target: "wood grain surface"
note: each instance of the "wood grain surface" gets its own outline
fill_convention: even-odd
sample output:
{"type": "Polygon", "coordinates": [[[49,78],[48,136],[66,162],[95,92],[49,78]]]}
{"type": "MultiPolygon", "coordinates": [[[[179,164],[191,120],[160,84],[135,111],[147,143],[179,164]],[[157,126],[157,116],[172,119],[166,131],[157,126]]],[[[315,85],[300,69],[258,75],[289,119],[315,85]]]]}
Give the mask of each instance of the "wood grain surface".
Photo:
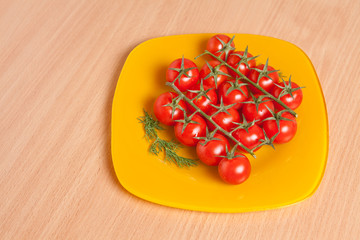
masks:
{"type": "Polygon", "coordinates": [[[286,239],[358,239],[360,232],[360,169],[359,163],[360,107],[360,0],[301,1],[220,1],[172,1],[163,0],[116,1],[104,0],[42,1],[0,0],[0,239],[286,239]],[[326,100],[330,127],[330,141],[328,163],[322,183],[314,195],[302,203],[282,209],[254,213],[226,214],[205,213],[168,208],[145,201],[130,194],[119,184],[113,170],[110,151],[110,124],[112,99],[119,74],[129,52],[138,44],[149,39],[167,35],[209,32],[228,32],[261,34],[286,40],[295,44],[305,51],[312,61],[319,76],[326,100]]]}

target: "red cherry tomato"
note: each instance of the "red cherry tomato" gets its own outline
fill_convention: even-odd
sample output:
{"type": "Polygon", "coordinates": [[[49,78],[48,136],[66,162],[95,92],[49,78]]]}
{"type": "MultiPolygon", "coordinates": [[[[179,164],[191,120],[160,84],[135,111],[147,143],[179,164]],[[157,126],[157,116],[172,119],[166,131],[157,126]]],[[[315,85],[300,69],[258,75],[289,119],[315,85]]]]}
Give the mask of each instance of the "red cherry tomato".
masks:
{"type": "MultiPolygon", "coordinates": [[[[259,139],[264,139],[264,134],[262,128],[260,127],[256,124],[252,125],[254,126],[249,127],[247,131],[244,129],[238,129],[234,131],[232,135],[235,139],[241,143],[246,147],[255,151],[258,150],[257,146],[261,143],[259,139]]],[[[243,148],[239,146],[238,149],[239,150],[243,152],[246,152],[243,148]]]]}
{"type": "MultiPolygon", "coordinates": [[[[279,81],[279,76],[277,72],[273,72],[268,74],[269,78],[265,76],[261,77],[261,78],[259,81],[259,85],[266,91],[270,93],[270,92],[274,85],[274,83],[278,83],[279,81]]],[[[256,70],[264,70],[264,67],[266,67],[262,64],[253,69],[252,68],[248,76],[248,77],[252,82],[257,83],[258,79],[260,73],[256,70]]],[[[262,92],[253,86],[251,85],[249,85],[250,90],[254,93],[261,93],[262,95],[262,92]]],[[[267,67],[267,71],[271,71],[275,70],[273,67],[269,66],[267,67]]]]}
{"type": "Polygon", "coordinates": [[[208,40],[207,47],[206,49],[210,52],[219,57],[223,60],[227,59],[228,56],[233,52],[235,48],[235,44],[233,42],[231,38],[225,35],[220,34],[212,37],[208,40]]]}
{"type": "MultiPolygon", "coordinates": [[[[175,98],[179,95],[177,93],[171,92],[168,92],[161,94],[156,100],[153,107],[156,118],[162,123],[166,125],[173,125],[175,124],[175,120],[182,119],[184,115],[183,111],[179,108],[176,107],[176,102],[175,98]],[[165,106],[168,105],[170,106],[165,106]]],[[[181,99],[178,103],[186,112],[187,108],[185,102],[181,99]]]]}
{"type": "Polygon", "coordinates": [[[203,83],[205,88],[213,88],[217,89],[221,84],[222,82],[226,81],[229,75],[228,76],[228,71],[226,66],[224,65],[220,65],[222,64],[218,61],[213,60],[206,63],[202,68],[200,72],[200,78],[203,79],[203,83]]]}
{"type": "Polygon", "coordinates": [[[279,120],[280,130],[278,129],[276,120],[270,120],[264,121],[263,126],[263,128],[268,138],[272,138],[275,134],[279,133],[274,140],[274,143],[278,143],[279,144],[289,142],[295,135],[297,130],[297,126],[296,119],[293,115],[287,112],[281,113],[281,117],[291,120],[292,121],[284,120],[279,120]]]}
{"type": "MultiPolygon", "coordinates": [[[[277,98],[279,97],[279,96],[285,87],[284,91],[288,94],[283,95],[280,99],[283,103],[291,109],[294,110],[299,107],[302,101],[303,95],[302,91],[299,87],[295,82],[291,82],[291,86],[288,81],[277,84],[281,87],[275,86],[272,90],[272,95],[277,98]],[[292,96],[288,93],[290,92],[292,92],[292,96]],[[298,89],[294,91],[293,90],[293,89],[298,89]]],[[[276,102],[274,102],[276,109],[281,110],[285,108],[276,102]]]]}
{"type": "MultiPolygon", "coordinates": [[[[250,103],[248,102],[243,104],[242,111],[242,113],[247,121],[250,122],[254,120],[259,120],[256,122],[260,125],[262,125],[261,121],[265,119],[266,118],[271,116],[271,111],[270,113],[269,109],[273,111],[274,111],[274,105],[270,98],[264,97],[266,98],[260,99],[258,98],[262,95],[258,94],[255,94],[253,99],[254,103],[250,103]],[[256,102],[258,105],[258,109],[256,109],[256,102]]],[[[250,96],[249,101],[252,99],[250,96]]]]}
{"type": "Polygon", "coordinates": [[[207,165],[211,166],[215,166],[219,164],[220,160],[224,158],[225,155],[226,157],[226,148],[230,150],[230,145],[228,141],[223,135],[216,133],[215,132],[214,136],[214,140],[210,140],[205,145],[205,140],[200,140],[197,144],[196,149],[197,155],[201,161],[207,165]]]}
{"type": "Polygon", "coordinates": [[[235,185],[238,184],[242,183],[247,180],[250,174],[251,170],[251,166],[249,161],[247,157],[242,154],[241,154],[236,153],[237,157],[231,158],[232,159],[224,158],[220,161],[220,162],[218,166],[218,171],[221,178],[227,183],[235,185]]]}
{"type": "Polygon", "coordinates": [[[240,109],[243,103],[242,102],[246,101],[248,97],[248,90],[245,84],[240,83],[236,80],[230,80],[221,84],[218,91],[219,97],[223,99],[224,104],[227,105],[236,104],[232,107],[235,109],[240,109]]]}
{"type": "MultiPolygon", "coordinates": [[[[194,90],[189,90],[186,95],[190,100],[191,98],[192,102],[204,112],[209,113],[213,107],[210,104],[216,105],[218,102],[218,98],[215,89],[209,89],[205,90],[200,88],[199,84],[194,90]],[[192,91],[196,91],[197,92],[192,92],[192,91]]],[[[187,102],[188,109],[192,112],[196,110],[188,103],[187,102]]]]}
{"type": "Polygon", "coordinates": [[[206,133],[206,122],[200,115],[196,114],[190,119],[195,122],[197,123],[188,123],[185,128],[186,129],[183,129],[184,123],[182,122],[176,122],[175,126],[174,127],[175,137],[183,144],[187,146],[196,146],[197,142],[200,140],[195,138],[198,137],[204,137],[206,133]]]}
{"type": "Polygon", "coordinates": [[[184,58],[180,59],[177,59],[170,64],[167,70],[166,76],[166,80],[169,82],[174,82],[175,80],[175,85],[181,92],[185,91],[190,88],[196,84],[199,78],[199,71],[195,63],[188,59],[184,58]]]}
{"type": "MultiPolygon", "coordinates": [[[[252,58],[254,56],[248,52],[245,58],[244,57],[244,51],[237,51],[230,54],[230,56],[228,58],[227,63],[231,66],[239,71],[244,75],[246,76],[249,74],[250,70],[249,68],[253,68],[256,66],[256,62],[255,59],[252,59],[248,60],[248,58],[252,58]],[[246,63],[247,61],[248,65],[247,67],[246,63]]],[[[229,68],[229,72],[234,78],[238,77],[242,77],[229,68]]]]}
{"type": "MultiPolygon", "coordinates": [[[[225,112],[220,112],[213,116],[212,116],[212,120],[220,126],[220,127],[229,132],[237,125],[233,123],[235,122],[239,123],[241,119],[239,114],[238,111],[232,108],[231,108],[227,110],[230,114],[229,114],[225,112]]],[[[216,128],[215,127],[212,123],[208,121],[208,126],[211,131],[212,131],[216,128]]],[[[212,115],[215,113],[216,113],[217,109],[212,109],[212,112],[211,110],[210,115],[212,115]]]]}

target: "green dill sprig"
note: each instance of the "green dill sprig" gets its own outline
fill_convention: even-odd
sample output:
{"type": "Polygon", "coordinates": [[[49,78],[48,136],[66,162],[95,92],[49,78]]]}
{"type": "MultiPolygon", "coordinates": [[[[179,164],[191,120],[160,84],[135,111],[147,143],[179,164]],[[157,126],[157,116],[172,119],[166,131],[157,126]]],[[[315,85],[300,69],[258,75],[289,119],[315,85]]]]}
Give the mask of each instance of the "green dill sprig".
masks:
{"type": "Polygon", "coordinates": [[[188,167],[197,165],[197,161],[192,159],[187,158],[180,156],[175,152],[183,146],[174,141],[168,141],[160,138],[157,133],[157,130],[164,130],[164,128],[159,125],[159,121],[154,120],[150,114],[143,110],[145,115],[138,118],[139,122],[143,124],[145,133],[145,137],[149,142],[153,141],[152,142],[149,148],[149,152],[157,156],[160,152],[164,152],[165,160],[171,162],[175,164],[179,167],[184,167],[184,166],[188,167]]]}
{"type": "Polygon", "coordinates": [[[157,130],[163,130],[165,129],[158,124],[160,124],[159,121],[154,120],[145,110],[143,110],[144,114],[145,115],[138,118],[140,124],[141,123],[144,125],[145,137],[148,141],[155,139],[158,137],[156,129],[157,130]]]}

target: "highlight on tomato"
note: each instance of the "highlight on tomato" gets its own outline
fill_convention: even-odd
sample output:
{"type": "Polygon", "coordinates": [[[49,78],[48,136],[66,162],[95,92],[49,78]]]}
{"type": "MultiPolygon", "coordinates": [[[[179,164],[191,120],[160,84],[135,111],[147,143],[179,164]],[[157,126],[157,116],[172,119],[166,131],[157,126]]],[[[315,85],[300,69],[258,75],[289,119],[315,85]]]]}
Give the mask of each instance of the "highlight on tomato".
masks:
{"type": "Polygon", "coordinates": [[[251,165],[248,158],[244,155],[239,153],[235,153],[233,158],[232,156],[231,158],[227,157],[223,158],[220,162],[218,166],[218,169],[219,175],[222,179],[224,181],[229,184],[235,185],[240,184],[247,180],[249,178],[251,171],[251,165]]]}

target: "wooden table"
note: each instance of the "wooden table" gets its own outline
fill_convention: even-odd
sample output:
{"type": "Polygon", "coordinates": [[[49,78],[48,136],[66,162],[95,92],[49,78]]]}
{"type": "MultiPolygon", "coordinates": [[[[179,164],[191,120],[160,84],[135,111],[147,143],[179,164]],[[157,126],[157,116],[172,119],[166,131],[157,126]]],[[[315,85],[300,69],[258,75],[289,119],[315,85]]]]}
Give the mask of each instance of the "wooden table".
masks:
{"type": "Polygon", "coordinates": [[[0,239],[290,239],[356,239],[360,234],[360,168],[359,164],[360,70],[360,1],[354,0],[332,1],[204,1],[109,1],[40,1],[2,0],[0,4],[0,208],[0,239]],[[328,162],[324,178],[315,195],[300,204],[282,209],[261,212],[237,214],[220,214],[189,211],[165,207],[142,200],[128,193],[118,182],[113,170],[110,151],[110,126],[112,98],[119,74],[128,54],[137,44],[152,38],[168,35],[206,32],[234,32],[267,35],[286,40],[297,45],[307,53],[314,65],[322,85],[328,109],[330,129],[330,146],[328,162]]]}

